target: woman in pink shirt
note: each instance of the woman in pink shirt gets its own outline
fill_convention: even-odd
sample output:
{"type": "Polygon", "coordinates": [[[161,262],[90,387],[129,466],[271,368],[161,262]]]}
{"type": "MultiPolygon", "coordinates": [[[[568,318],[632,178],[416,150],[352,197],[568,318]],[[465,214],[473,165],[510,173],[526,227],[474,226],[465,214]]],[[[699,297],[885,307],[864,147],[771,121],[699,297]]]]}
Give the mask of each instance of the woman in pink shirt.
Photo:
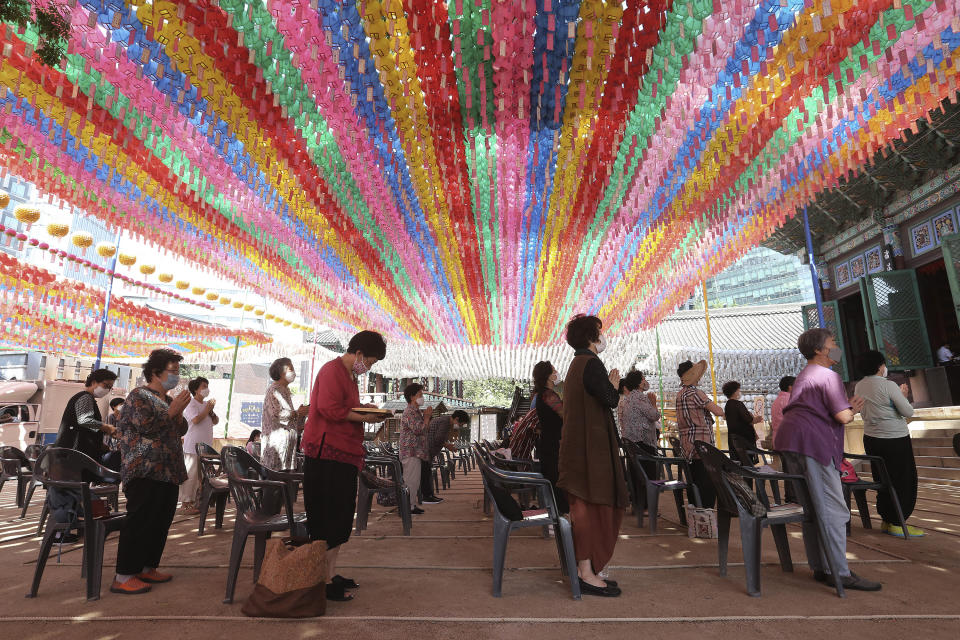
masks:
{"type": "Polygon", "coordinates": [[[796,379],[794,376],[784,376],[779,383],[780,392],[774,401],[771,408],[771,431],[769,439],[771,446],[779,426],[783,418],[783,411],[789,402],[792,389],[796,379]]]}

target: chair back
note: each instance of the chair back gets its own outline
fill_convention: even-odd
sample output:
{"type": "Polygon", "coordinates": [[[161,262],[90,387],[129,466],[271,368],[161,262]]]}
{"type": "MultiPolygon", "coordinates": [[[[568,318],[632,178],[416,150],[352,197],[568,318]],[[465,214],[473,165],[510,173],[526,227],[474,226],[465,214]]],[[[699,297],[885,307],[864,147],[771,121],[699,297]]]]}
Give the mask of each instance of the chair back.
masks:
{"type": "Polygon", "coordinates": [[[683,451],[681,442],[679,438],[675,436],[671,436],[668,438],[674,457],[685,458],[683,451]]]}
{"type": "Polygon", "coordinates": [[[25,453],[16,447],[10,446],[0,447],[0,460],[2,460],[3,468],[3,472],[16,477],[21,469],[27,471],[31,470],[32,465],[29,459],[25,453]]]}
{"type": "Polygon", "coordinates": [[[40,453],[45,449],[45,445],[35,444],[26,446],[24,453],[28,459],[35,460],[39,457],[40,453]]]}
{"type": "MultiPolygon", "coordinates": [[[[733,515],[737,515],[741,511],[738,507],[739,503],[733,491],[727,483],[723,472],[729,472],[740,475],[742,467],[730,459],[714,446],[701,440],[694,441],[694,447],[705,467],[715,488],[719,507],[733,515]]],[[[742,505],[745,509],[747,505],[742,505]]]]}
{"type": "Polygon", "coordinates": [[[49,447],[45,449],[37,460],[34,468],[35,478],[47,486],[68,489],[79,489],[91,482],[107,484],[116,484],[120,482],[121,478],[120,474],[100,464],[82,452],[67,448],[49,447]]]}
{"type": "Polygon", "coordinates": [[[238,515],[242,517],[263,518],[275,515],[282,511],[284,499],[283,490],[276,486],[258,487],[242,482],[248,480],[261,480],[265,478],[264,467],[242,448],[233,446],[224,446],[220,453],[222,469],[227,475],[232,495],[236,504],[238,515]]]}
{"type": "Polygon", "coordinates": [[[208,444],[200,442],[195,445],[197,455],[202,457],[207,456],[215,457],[219,458],[219,453],[213,447],[208,444]]]}
{"type": "Polygon", "coordinates": [[[484,483],[501,515],[510,520],[516,521],[524,519],[520,506],[512,496],[512,492],[521,489],[535,490],[538,494],[539,503],[542,508],[547,510],[552,521],[556,522],[560,515],[551,483],[538,473],[510,471],[498,468],[489,464],[482,458],[478,458],[478,463],[484,483]]]}

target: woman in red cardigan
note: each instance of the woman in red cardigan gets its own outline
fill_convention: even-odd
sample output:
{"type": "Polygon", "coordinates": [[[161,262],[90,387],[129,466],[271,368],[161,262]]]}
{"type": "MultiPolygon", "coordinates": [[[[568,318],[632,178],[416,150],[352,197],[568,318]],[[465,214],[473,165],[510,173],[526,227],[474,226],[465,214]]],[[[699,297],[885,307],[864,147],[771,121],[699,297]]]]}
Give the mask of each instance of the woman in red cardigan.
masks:
{"type": "Polygon", "coordinates": [[[328,601],[347,601],[353,598],[345,590],[357,588],[357,582],[335,573],[339,547],[350,538],[356,506],[358,474],[364,463],[364,422],[381,422],[382,417],[359,414],[351,410],[361,406],[357,378],[386,356],[386,343],[378,332],[362,331],[351,338],[345,354],[326,363],[318,372],[312,392],[308,418],[303,433],[301,446],[305,456],[303,489],[309,535],[312,540],[324,540],[327,544],[328,575],[333,575],[326,587],[328,601]]]}

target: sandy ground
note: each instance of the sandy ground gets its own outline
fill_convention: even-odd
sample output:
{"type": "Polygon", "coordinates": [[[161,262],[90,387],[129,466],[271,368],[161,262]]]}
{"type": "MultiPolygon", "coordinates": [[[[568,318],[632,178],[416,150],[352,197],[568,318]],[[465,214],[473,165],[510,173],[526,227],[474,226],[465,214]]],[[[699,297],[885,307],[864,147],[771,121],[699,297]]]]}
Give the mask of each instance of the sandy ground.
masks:
{"type": "Polygon", "coordinates": [[[375,505],[368,530],[342,547],[339,571],[362,584],[353,603],[329,603],[326,618],[298,621],[249,619],[240,613],[242,603],[252,589],[252,541],[248,546],[233,605],[222,604],[234,514],[229,508],[223,530],[214,530],[211,516],[205,536],[197,537],[197,517],[176,517],[161,567],[176,578],[139,597],[108,593],[116,550],[116,533],[107,542],[103,597],[88,603],[80,574],[81,546],[64,546],[59,561],[51,556],[37,599],[25,599],[33,573],[40,539],[34,536],[43,495],[39,490],[25,521],[14,507],[14,487],[9,482],[0,493],[0,634],[13,638],[177,638],[218,637],[236,640],[281,634],[284,639],[319,637],[516,638],[524,640],[591,637],[697,638],[735,635],[742,638],[791,638],[817,636],[874,639],[878,637],[960,638],[960,609],[957,570],[960,565],[960,488],[924,486],[912,522],[930,532],[925,538],[905,541],[863,528],[856,516],[847,551],[852,570],[885,584],[880,593],[849,592],[845,600],[814,580],[806,564],[799,527],[790,528],[794,573],[780,570],[771,535],[763,534],[762,598],[746,595],[738,534],[734,523],[728,576],[718,575],[716,541],[688,539],[669,497],[662,501],[658,535],[639,529],[629,513],[609,571],[624,591],[622,597],[572,599],[567,581],[561,576],[555,543],[535,528],[515,532],[509,543],[501,598],[491,597],[492,523],[483,513],[480,473],[458,474],[441,505],[426,505],[426,513],[415,517],[412,535],[404,538],[396,513],[375,505]]]}

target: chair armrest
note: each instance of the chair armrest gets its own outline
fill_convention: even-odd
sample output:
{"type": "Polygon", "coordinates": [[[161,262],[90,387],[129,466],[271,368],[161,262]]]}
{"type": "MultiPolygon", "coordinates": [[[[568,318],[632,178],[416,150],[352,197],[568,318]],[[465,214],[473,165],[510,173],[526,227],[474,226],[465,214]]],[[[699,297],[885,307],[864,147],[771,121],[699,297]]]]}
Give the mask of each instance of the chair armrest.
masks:
{"type": "Polygon", "coordinates": [[[290,487],[288,482],[277,480],[256,480],[232,476],[228,476],[228,482],[249,486],[255,488],[266,488],[268,487],[279,488],[283,497],[288,519],[291,524],[294,522],[294,517],[292,497],[290,493],[290,487]]]}
{"type": "Polygon", "coordinates": [[[878,461],[882,462],[884,460],[880,456],[876,456],[864,454],[856,454],[844,452],[842,457],[852,459],[861,460],[872,461],[870,462],[878,461]]]}

